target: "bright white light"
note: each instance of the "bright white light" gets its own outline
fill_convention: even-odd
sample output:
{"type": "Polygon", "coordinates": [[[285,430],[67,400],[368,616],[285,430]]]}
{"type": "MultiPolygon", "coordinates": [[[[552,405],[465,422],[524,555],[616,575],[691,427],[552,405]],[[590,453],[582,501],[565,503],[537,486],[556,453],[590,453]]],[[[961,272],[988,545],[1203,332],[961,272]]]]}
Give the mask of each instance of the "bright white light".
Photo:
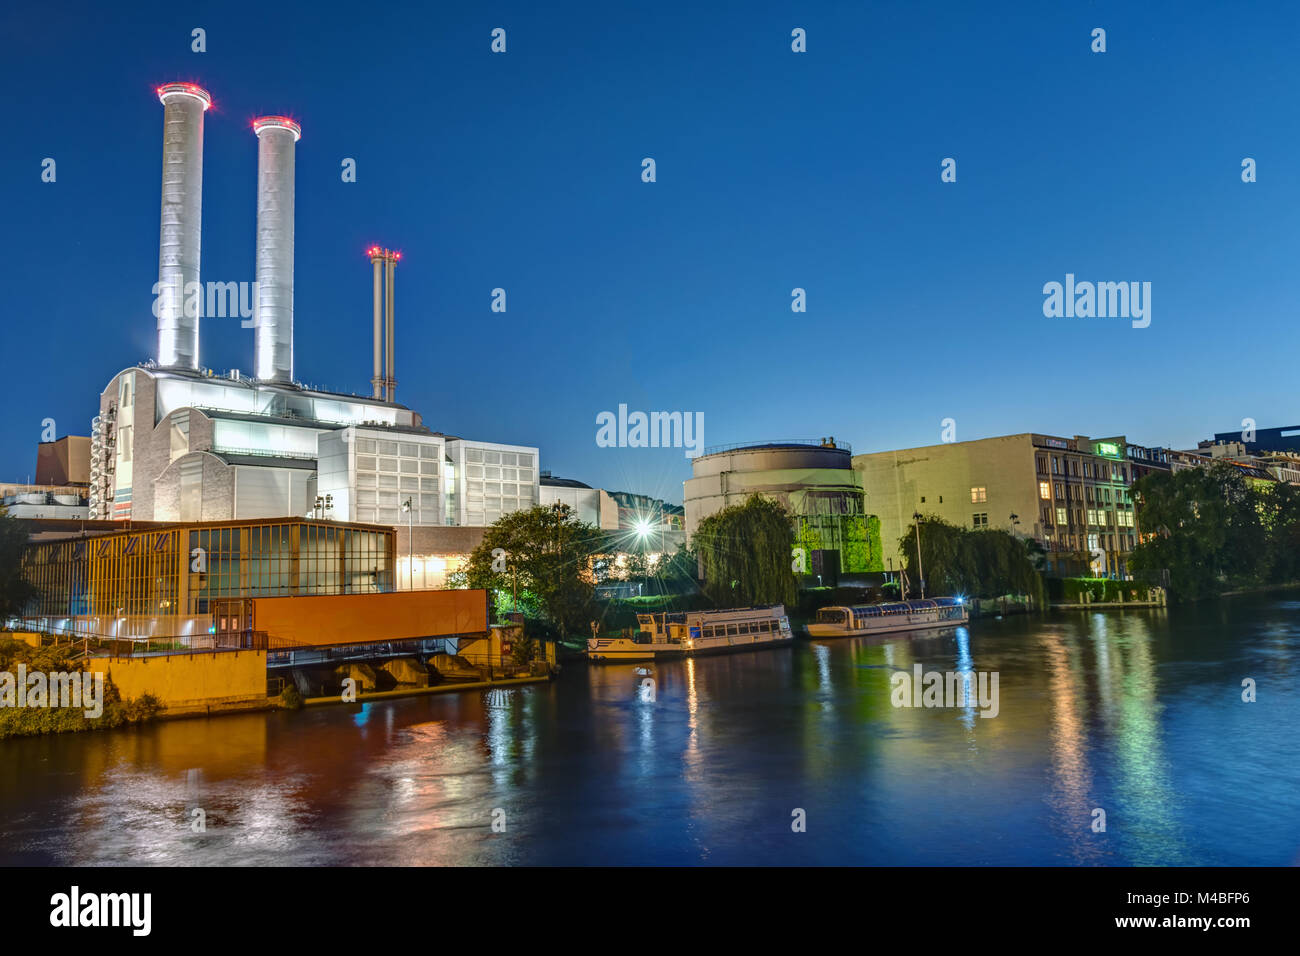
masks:
{"type": "Polygon", "coordinates": [[[645,537],[650,532],[650,522],[644,519],[639,519],[636,524],[636,533],[641,537],[645,537]]]}

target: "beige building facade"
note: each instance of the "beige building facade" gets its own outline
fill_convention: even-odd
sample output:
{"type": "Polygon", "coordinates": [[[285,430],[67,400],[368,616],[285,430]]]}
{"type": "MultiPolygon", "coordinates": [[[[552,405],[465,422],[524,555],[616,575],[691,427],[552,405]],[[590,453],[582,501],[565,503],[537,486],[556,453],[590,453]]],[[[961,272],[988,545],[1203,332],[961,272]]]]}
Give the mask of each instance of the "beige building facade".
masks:
{"type": "Polygon", "coordinates": [[[1128,577],[1127,561],[1137,542],[1136,513],[1128,490],[1135,475],[1126,455],[1127,444],[1123,436],[1103,439],[1021,434],[853,456],[853,466],[861,476],[869,510],[879,517],[885,554],[897,565],[903,557],[897,545],[918,512],[970,530],[998,529],[1037,540],[1047,552],[1048,573],[1062,575],[1083,574],[1128,577]]]}

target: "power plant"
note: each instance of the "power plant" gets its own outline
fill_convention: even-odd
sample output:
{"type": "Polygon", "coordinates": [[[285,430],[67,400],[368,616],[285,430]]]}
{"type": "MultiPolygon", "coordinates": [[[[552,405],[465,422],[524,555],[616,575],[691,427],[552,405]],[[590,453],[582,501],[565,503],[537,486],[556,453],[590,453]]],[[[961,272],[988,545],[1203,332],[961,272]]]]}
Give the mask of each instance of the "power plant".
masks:
{"type": "Polygon", "coordinates": [[[199,335],[203,296],[189,294],[200,287],[204,121],[213,97],[194,83],[167,83],[156,90],[164,109],[156,356],[116,374],[103,391],[92,428],[90,518],[197,522],[292,517],[311,517],[397,526],[412,564],[412,538],[425,542],[428,553],[466,552],[473,543],[463,532],[489,525],[502,515],[540,502],[538,448],[462,439],[430,430],[417,413],[396,401],[394,278],[401,254],[377,245],[365,250],[373,269],[373,360],[370,396],[309,389],[295,378],[294,337],[295,159],[303,127],[285,115],[261,116],[251,124],[257,143],[255,270],[252,376],[233,370],[221,375],[203,366],[199,335]],[[440,546],[432,529],[457,527],[455,545],[440,546]]]}
{"type": "Polygon", "coordinates": [[[204,116],[211,103],[210,94],[193,83],[171,83],[158,88],[158,96],[164,107],[164,129],[159,268],[158,363],[161,367],[198,369],[199,326],[198,315],[185,315],[185,289],[197,287],[200,276],[202,165],[204,116]]]}
{"type": "Polygon", "coordinates": [[[255,372],[258,382],[293,382],[294,165],[296,144],[301,136],[301,126],[284,116],[266,116],[253,121],[253,129],[259,140],[258,158],[256,276],[257,294],[255,317],[255,372]]]}

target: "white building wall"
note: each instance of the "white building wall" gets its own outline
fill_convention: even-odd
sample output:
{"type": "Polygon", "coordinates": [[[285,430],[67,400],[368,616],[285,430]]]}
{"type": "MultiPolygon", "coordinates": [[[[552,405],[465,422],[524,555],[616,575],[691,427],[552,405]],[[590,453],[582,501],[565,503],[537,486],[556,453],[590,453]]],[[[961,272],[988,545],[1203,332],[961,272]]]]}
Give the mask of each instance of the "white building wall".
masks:
{"type": "Polygon", "coordinates": [[[464,525],[491,525],[504,514],[529,509],[540,502],[539,448],[453,439],[447,441],[446,448],[455,468],[458,504],[458,523],[464,525]]]}
{"type": "Polygon", "coordinates": [[[340,499],[346,503],[350,520],[383,524],[439,525],[444,523],[441,481],[444,469],[444,445],[442,437],[393,433],[383,430],[354,427],[337,432],[337,438],[322,439],[322,454],[327,448],[331,454],[320,461],[321,486],[317,494],[325,494],[326,480],[335,498],[335,515],[339,515],[340,499]],[[408,514],[401,509],[405,501],[411,501],[412,513],[408,514]],[[340,453],[339,444],[346,446],[340,453]]]}
{"type": "MultiPolygon", "coordinates": [[[[354,443],[351,429],[342,429],[320,435],[317,442],[317,478],[316,497],[331,496],[331,508],[325,517],[341,521],[357,521],[355,493],[355,462],[353,456],[354,443]]],[[[314,499],[309,505],[309,509],[314,506],[314,499]]]]}
{"type": "Polygon", "coordinates": [[[235,465],[235,486],[234,517],[238,519],[301,516],[309,512],[307,493],[309,470],[300,469],[235,465]]]}
{"type": "Polygon", "coordinates": [[[579,520],[595,525],[599,527],[601,519],[601,491],[597,489],[546,485],[539,485],[540,504],[549,507],[557,503],[565,504],[572,509],[579,520]]]}

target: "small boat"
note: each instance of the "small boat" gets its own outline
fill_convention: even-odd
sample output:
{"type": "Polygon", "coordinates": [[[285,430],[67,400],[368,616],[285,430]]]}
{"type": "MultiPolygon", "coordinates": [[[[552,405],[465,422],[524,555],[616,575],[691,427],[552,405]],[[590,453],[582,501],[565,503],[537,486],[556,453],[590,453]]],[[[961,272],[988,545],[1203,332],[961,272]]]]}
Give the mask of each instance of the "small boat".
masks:
{"type": "Polygon", "coordinates": [[[956,626],[969,622],[969,609],[960,597],[940,597],[932,599],[904,601],[846,607],[840,606],[822,608],[807,626],[809,637],[820,638],[872,635],[956,626]]]}
{"type": "Polygon", "coordinates": [[[783,605],[760,607],[638,615],[638,627],[634,634],[608,637],[595,636],[588,640],[587,659],[597,662],[622,662],[647,661],[753,649],[791,643],[793,634],[783,605]]]}

